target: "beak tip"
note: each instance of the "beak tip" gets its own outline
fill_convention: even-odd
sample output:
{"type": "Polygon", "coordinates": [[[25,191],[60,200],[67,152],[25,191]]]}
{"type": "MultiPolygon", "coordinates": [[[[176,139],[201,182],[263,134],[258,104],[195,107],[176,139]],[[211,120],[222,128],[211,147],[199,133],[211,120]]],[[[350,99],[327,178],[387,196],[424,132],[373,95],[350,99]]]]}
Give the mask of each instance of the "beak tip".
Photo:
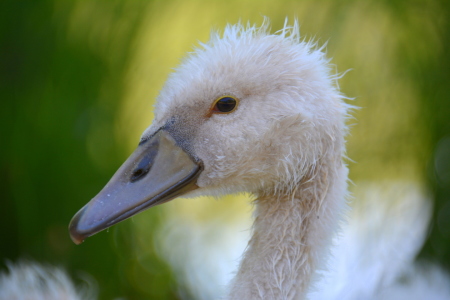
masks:
{"type": "Polygon", "coordinates": [[[85,206],[73,217],[69,225],[69,233],[71,238],[73,242],[77,245],[81,244],[87,236],[88,235],[83,234],[81,230],[79,230],[79,222],[85,210],[85,206]]]}
{"type": "Polygon", "coordinates": [[[80,245],[84,240],[84,238],[83,237],[74,235],[71,232],[70,236],[72,240],[76,245],[80,245]]]}

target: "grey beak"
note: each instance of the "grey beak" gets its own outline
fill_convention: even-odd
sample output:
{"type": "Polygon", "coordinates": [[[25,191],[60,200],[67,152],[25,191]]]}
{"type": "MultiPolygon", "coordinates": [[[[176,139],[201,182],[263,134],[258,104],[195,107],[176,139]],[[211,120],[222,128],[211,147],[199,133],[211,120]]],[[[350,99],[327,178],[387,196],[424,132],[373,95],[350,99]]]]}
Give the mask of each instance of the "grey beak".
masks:
{"type": "Polygon", "coordinates": [[[166,130],[159,130],[154,136],[140,145],[118,170],[101,192],[79,211],[72,219],[69,226],[70,236],[75,243],[79,244],[86,238],[136,214],[146,209],[171,200],[197,188],[196,181],[203,168],[201,162],[195,160],[179,146],[171,135],[166,130]]]}

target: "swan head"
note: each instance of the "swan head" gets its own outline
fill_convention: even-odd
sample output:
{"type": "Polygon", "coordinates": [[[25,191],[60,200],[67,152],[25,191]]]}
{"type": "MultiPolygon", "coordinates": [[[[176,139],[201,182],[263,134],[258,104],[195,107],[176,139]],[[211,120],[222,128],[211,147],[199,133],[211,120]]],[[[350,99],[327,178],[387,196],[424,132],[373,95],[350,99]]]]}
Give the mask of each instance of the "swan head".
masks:
{"type": "Polygon", "coordinates": [[[297,22],[293,27],[286,27],[276,34],[269,34],[267,24],[259,28],[236,25],[226,27],[223,37],[213,33],[211,41],[185,59],[176,71],[168,79],[157,100],[154,122],[143,134],[138,148],[117,172],[103,190],[74,216],[70,225],[70,234],[77,244],[87,237],[147,208],[170,200],[179,196],[218,195],[242,192],[250,192],[258,195],[267,194],[288,193],[324,158],[340,162],[344,149],[343,131],[347,107],[333,82],[329,64],[322,50],[314,44],[300,41],[297,22]]]}

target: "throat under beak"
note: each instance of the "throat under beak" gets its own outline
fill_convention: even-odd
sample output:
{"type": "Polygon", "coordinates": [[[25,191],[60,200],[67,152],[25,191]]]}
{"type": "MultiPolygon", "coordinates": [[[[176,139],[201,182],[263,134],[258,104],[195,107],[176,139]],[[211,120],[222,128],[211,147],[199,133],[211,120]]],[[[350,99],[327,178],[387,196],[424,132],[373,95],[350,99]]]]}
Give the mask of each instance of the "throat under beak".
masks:
{"type": "Polygon", "coordinates": [[[119,169],[104,188],[72,218],[69,226],[70,236],[75,243],[79,244],[86,238],[136,214],[146,209],[171,200],[197,188],[196,181],[203,168],[201,161],[195,159],[178,145],[173,137],[166,131],[161,129],[153,137],[142,143],[138,147],[119,169]]]}

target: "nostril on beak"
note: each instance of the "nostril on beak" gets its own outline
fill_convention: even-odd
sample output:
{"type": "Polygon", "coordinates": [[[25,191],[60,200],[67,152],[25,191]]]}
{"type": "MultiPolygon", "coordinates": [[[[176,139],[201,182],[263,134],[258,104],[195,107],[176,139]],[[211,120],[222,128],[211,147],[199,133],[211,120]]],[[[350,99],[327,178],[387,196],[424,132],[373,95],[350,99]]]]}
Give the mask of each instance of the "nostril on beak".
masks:
{"type": "Polygon", "coordinates": [[[135,171],[134,170],[130,179],[131,182],[134,182],[142,178],[149,172],[150,168],[150,167],[148,168],[144,168],[146,169],[141,168],[137,169],[135,171]]]}
{"type": "Polygon", "coordinates": [[[146,147],[148,147],[145,152],[145,154],[141,159],[137,165],[137,167],[133,170],[130,178],[130,182],[135,182],[141,179],[146,176],[146,175],[151,169],[154,162],[154,160],[158,152],[159,146],[159,141],[156,141],[146,147]]]}

